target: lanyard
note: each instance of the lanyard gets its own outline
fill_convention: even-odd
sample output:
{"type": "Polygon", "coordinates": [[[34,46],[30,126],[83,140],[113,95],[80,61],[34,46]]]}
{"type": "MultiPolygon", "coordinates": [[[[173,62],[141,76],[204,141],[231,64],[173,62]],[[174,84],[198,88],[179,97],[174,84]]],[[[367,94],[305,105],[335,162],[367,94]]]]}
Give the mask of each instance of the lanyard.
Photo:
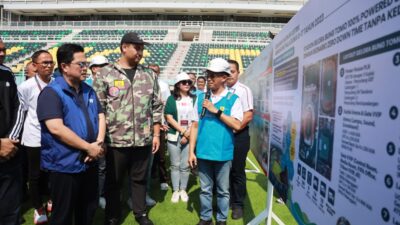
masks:
{"type": "Polygon", "coordinates": [[[36,83],[40,91],[42,91],[42,87],[40,85],[36,74],[35,79],[36,83]]]}

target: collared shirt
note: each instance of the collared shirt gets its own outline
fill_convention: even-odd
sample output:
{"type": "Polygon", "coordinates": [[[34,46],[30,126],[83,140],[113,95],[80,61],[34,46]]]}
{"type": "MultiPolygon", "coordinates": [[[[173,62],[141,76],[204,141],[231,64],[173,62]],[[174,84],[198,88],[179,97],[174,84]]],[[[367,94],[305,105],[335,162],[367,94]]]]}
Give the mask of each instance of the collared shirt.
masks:
{"type": "MultiPolygon", "coordinates": [[[[158,78],[158,82],[160,90],[161,96],[161,100],[163,104],[163,109],[164,107],[165,109],[166,102],[168,98],[171,94],[169,87],[169,85],[165,82],[159,79],[158,78]]],[[[165,121],[164,113],[163,113],[162,120],[162,124],[166,124],[166,119],[165,121]]],[[[163,110],[162,112],[164,112],[164,109],[163,110]]]]}
{"type": "Polygon", "coordinates": [[[238,81],[231,87],[227,87],[229,92],[231,92],[237,95],[238,95],[239,99],[240,99],[243,111],[244,112],[246,112],[254,109],[253,102],[253,96],[251,91],[247,86],[243,84],[238,81]]]}
{"type": "MultiPolygon", "coordinates": [[[[241,106],[239,98],[234,102],[234,103],[231,110],[231,116],[241,121],[243,120],[243,113],[242,106],[241,106]]],[[[228,90],[225,88],[223,92],[219,95],[211,95],[211,101],[214,105],[215,104],[228,94],[228,90]]],[[[197,108],[198,104],[198,100],[196,98],[196,101],[194,105],[193,115],[192,119],[197,122],[199,120],[199,116],[197,108]]]]}
{"type": "Polygon", "coordinates": [[[161,95],[161,99],[164,105],[165,105],[166,102],[168,98],[171,94],[169,87],[169,85],[165,82],[159,79],[158,78],[158,82],[160,89],[161,95]]]}
{"type": "Polygon", "coordinates": [[[37,75],[25,81],[18,86],[18,93],[20,100],[21,106],[23,111],[26,112],[26,116],[25,120],[21,143],[26,146],[31,147],[41,147],[40,140],[41,142],[40,128],[40,124],[38,120],[36,111],[37,109],[37,100],[40,93],[42,89],[48,85],[43,80],[37,75]]]}

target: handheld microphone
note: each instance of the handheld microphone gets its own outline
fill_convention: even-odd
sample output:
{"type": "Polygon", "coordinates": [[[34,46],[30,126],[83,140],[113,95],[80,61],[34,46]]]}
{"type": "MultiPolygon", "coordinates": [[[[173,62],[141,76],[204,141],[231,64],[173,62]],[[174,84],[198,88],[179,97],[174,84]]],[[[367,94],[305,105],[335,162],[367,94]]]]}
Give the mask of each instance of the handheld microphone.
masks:
{"type": "MultiPolygon", "coordinates": [[[[208,89],[205,95],[205,99],[210,99],[211,95],[211,93],[210,89],[208,89]]],[[[207,109],[203,106],[201,114],[201,119],[205,116],[206,110],[207,109]]]]}

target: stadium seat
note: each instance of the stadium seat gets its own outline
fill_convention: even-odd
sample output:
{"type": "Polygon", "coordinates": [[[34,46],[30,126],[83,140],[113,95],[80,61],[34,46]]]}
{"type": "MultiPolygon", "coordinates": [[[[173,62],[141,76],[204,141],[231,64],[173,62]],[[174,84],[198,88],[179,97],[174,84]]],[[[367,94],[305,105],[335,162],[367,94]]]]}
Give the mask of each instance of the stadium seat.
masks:
{"type": "Polygon", "coordinates": [[[24,39],[25,40],[42,40],[46,38],[46,39],[55,40],[61,40],[63,37],[72,33],[72,30],[3,30],[1,31],[0,32],[0,37],[10,38],[10,37],[14,38],[18,40],[24,39]]]}
{"type": "Polygon", "coordinates": [[[186,72],[194,70],[195,71],[201,68],[206,67],[209,61],[217,57],[227,59],[232,59],[237,60],[242,71],[249,66],[252,61],[257,57],[265,46],[259,45],[249,45],[227,44],[213,44],[197,43],[193,43],[189,49],[185,59],[183,63],[186,72]]]}

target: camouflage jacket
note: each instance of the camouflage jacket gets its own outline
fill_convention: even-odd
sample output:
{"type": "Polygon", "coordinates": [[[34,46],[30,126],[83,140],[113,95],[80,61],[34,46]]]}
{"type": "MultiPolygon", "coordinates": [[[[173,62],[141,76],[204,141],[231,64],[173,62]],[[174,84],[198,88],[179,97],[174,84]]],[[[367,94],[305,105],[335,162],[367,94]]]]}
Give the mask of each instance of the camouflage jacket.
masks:
{"type": "Polygon", "coordinates": [[[147,146],[152,144],[153,123],[161,123],[163,106],[161,101],[159,88],[156,76],[152,70],[145,68],[141,65],[138,65],[132,84],[125,72],[118,64],[113,64],[102,68],[97,74],[94,80],[93,87],[96,91],[106,117],[107,132],[106,133],[105,143],[110,146],[115,147],[147,146]]]}

